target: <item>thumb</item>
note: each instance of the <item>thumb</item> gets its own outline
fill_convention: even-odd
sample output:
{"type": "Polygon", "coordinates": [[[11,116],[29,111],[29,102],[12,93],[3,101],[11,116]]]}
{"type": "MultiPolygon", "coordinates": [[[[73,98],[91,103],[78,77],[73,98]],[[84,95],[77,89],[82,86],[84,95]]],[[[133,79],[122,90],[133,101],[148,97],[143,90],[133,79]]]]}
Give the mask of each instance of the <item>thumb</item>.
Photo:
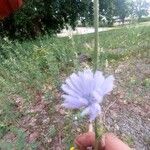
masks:
{"type": "Polygon", "coordinates": [[[78,136],[75,140],[75,143],[78,149],[83,150],[87,150],[87,147],[94,147],[95,141],[95,133],[93,132],[88,132],[83,134],[82,134],[78,136]]]}
{"type": "Polygon", "coordinates": [[[132,150],[127,146],[129,145],[127,145],[117,138],[114,134],[108,133],[109,134],[105,134],[102,139],[101,142],[102,147],[105,147],[105,150],[132,150]]]}

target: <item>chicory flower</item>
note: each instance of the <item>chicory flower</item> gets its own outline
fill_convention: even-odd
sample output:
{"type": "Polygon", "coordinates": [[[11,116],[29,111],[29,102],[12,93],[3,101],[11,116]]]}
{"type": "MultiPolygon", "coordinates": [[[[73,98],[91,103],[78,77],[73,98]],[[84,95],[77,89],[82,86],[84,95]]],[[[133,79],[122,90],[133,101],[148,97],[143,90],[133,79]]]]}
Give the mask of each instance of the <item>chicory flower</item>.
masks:
{"type": "Polygon", "coordinates": [[[63,90],[65,94],[62,97],[64,98],[64,102],[63,105],[65,108],[74,109],[83,109],[82,115],[88,115],[90,120],[91,121],[95,120],[95,119],[101,112],[101,108],[100,104],[102,101],[104,96],[110,92],[112,91],[113,87],[114,78],[112,75],[107,77],[107,78],[104,77],[102,72],[100,71],[96,71],[94,74],[91,69],[87,69],[82,72],[74,73],[70,75],[71,76],[67,78],[65,82],[62,86],[62,90],[63,90]]]}

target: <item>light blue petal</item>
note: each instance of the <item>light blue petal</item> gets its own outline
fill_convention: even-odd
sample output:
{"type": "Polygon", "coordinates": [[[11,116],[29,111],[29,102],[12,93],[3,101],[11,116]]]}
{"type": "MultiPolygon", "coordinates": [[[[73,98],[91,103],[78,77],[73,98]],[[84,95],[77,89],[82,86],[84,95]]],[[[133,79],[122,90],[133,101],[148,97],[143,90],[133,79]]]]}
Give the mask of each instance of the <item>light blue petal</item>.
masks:
{"type": "Polygon", "coordinates": [[[96,103],[90,106],[89,118],[90,120],[91,121],[95,120],[97,116],[101,114],[101,108],[99,104],[97,103],[96,103]]]}
{"type": "Polygon", "coordinates": [[[71,83],[73,84],[75,88],[83,94],[83,90],[84,88],[82,84],[82,82],[78,75],[74,73],[70,76],[71,83]]]}
{"type": "Polygon", "coordinates": [[[74,109],[78,109],[82,107],[86,107],[88,103],[86,100],[87,99],[83,99],[81,98],[77,99],[77,98],[66,95],[63,95],[63,97],[65,100],[63,106],[67,108],[74,109]]]}
{"type": "Polygon", "coordinates": [[[88,115],[89,116],[89,120],[91,121],[95,120],[95,119],[101,112],[101,108],[99,104],[97,103],[95,103],[89,106],[84,109],[81,115],[84,116],[84,115],[88,115]]]}
{"type": "Polygon", "coordinates": [[[101,103],[103,99],[103,95],[102,97],[98,92],[94,91],[92,94],[95,99],[97,103],[101,103]]]}
{"type": "Polygon", "coordinates": [[[62,98],[64,98],[66,103],[72,102],[71,103],[73,102],[71,101],[75,101],[75,103],[80,103],[82,105],[87,106],[88,105],[88,101],[86,99],[79,97],[79,98],[68,95],[62,95],[62,98]]]}
{"type": "Polygon", "coordinates": [[[82,111],[81,116],[89,115],[90,109],[90,107],[87,107],[82,111]]]}
{"type": "Polygon", "coordinates": [[[114,78],[112,75],[108,77],[107,77],[103,83],[101,87],[101,92],[103,97],[105,94],[107,94],[112,91],[114,84],[113,84],[115,79],[114,78]]]}
{"type": "Polygon", "coordinates": [[[81,84],[80,87],[81,85],[83,95],[86,95],[87,93],[87,89],[85,83],[84,73],[79,71],[78,74],[79,79],[81,84]]]}
{"type": "Polygon", "coordinates": [[[63,103],[62,106],[68,109],[79,109],[81,107],[79,106],[74,104],[68,103],[63,103]]]}
{"type": "Polygon", "coordinates": [[[79,90],[77,90],[79,89],[75,87],[72,83],[72,82],[70,78],[68,78],[67,80],[66,78],[66,83],[70,88],[71,89],[79,95],[82,96],[82,92],[79,90]]]}
{"type": "Polygon", "coordinates": [[[94,88],[95,82],[94,84],[93,72],[89,69],[85,70],[83,71],[85,72],[79,72],[79,75],[82,81],[82,83],[84,87],[84,92],[85,90],[84,95],[89,95],[94,88]]]}
{"type": "Polygon", "coordinates": [[[90,70],[92,69],[86,69],[86,71],[85,69],[83,73],[85,76],[88,75],[87,77],[89,78],[93,78],[93,74],[94,75],[92,71],[90,70]]]}
{"type": "Polygon", "coordinates": [[[100,88],[103,83],[105,79],[102,72],[100,71],[96,71],[94,75],[95,89],[95,90],[100,88]]]}
{"type": "Polygon", "coordinates": [[[61,88],[62,88],[63,91],[67,94],[75,97],[79,97],[79,95],[68,87],[66,84],[63,84],[61,88]]]}

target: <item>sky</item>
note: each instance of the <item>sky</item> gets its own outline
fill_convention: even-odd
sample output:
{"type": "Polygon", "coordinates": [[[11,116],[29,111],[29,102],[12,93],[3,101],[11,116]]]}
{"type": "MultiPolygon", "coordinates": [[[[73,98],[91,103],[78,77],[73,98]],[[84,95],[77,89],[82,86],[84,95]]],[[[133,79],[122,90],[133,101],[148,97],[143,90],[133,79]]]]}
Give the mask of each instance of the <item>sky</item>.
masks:
{"type": "MultiPolygon", "coordinates": [[[[150,0],[146,0],[146,1],[150,3],[150,0]]],[[[137,1],[135,0],[134,0],[132,1],[137,1]]]]}
{"type": "MultiPolygon", "coordinates": [[[[150,0],[145,0],[148,2],[150,2],[150,0]]],[[[137,0],[132,0],[135,1],[137,0]]]]}

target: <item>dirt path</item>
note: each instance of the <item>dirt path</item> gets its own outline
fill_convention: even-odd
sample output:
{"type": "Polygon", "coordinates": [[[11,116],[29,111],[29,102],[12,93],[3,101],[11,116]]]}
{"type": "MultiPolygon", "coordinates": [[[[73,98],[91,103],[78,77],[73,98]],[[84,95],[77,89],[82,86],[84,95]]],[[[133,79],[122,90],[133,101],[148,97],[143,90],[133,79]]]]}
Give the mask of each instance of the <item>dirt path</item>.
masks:
{"type": "MultiPolygon", "coordinates": [[[[64,29],[60,32],[62,33],[57,34],[58,37],[65,37],[73,35],[82,35],[92,33],[94,33],[94,27],[78,27],[74,30],[73,31],[70,27],[68,30],[64,29]]],[[[118,25],[114,27],[101,27],[99,28],[99,32],[107,31],[115,29],[121,25],[118,25]]],[[[141,22],[143,23],[133,24],[129,24],[124,26],[131,26],[129,25],[136,27],[137,24],[138,28],[140,26],[149,26],[150,24],[150,22],[141,22]]]]}
{"type": "MultiPolygon", "coordinates": [[[[62,30],[62,32],[56,35],[59,37],[65,37],[73,35],[81,35],[90,33],[94,33],[94,28],[90,27],[77,27],[74,31],[71,29],[65,30],[67,29],[62,30]]],[[[103,28],[99,28],[99,32],[106,31],[114,29],[115,28],[109,28],[105,27],[103,28]]]]}
{"type": "Polygon", "coordinates": [[[117,87],[114,91],[111,97],[108,98],[104,104],[104,110],[106,109],[108,105],[112,103],[112,100],[115,101],[113,105],[108,109],[105,115],[105,123],[107,127],[108,130],[115,133],[125,141],[137,150],[149,150],[150,148],[150,105],[149,101],[150,95],[149,91],[150,89],[150,62],[148,58],[133,58],[132,60],[124,61],[126,62],[121,62],[115,70],[115,74],[117,87]]]}

